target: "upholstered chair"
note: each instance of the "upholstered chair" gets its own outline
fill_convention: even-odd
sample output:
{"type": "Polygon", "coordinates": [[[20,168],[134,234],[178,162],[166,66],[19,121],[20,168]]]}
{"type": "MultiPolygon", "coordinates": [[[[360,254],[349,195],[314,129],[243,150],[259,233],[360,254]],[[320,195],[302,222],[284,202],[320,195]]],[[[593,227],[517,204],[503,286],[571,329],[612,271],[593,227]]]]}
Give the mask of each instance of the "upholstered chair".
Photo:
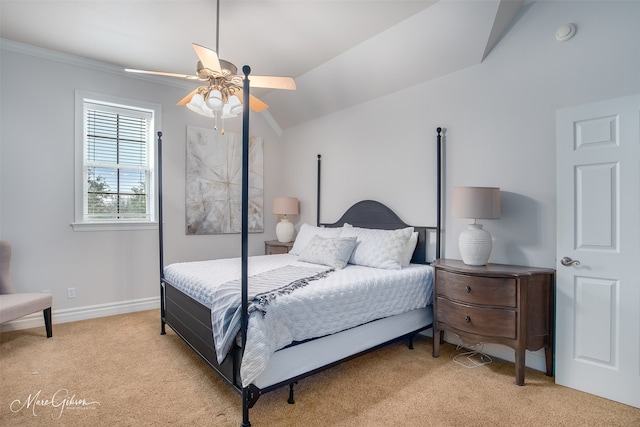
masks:
{"type": "Polygon", "coordinates": [[[11,247],[9,243],[5,241],[0,241],[0,324],[11,321],[32,313],[43,311],[46,333],[48,338],[52,336],[52,324],[51,317],[52,295],[48,293],[21,293],[16,291],[10,272],[11,251],[11,247]]]}

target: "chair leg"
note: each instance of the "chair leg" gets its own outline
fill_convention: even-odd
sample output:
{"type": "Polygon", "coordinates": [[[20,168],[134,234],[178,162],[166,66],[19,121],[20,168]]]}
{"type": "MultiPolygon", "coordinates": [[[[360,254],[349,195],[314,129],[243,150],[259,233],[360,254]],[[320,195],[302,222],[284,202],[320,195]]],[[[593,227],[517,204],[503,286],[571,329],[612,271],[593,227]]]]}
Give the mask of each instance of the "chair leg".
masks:
{"type": "Polygon", "coordinates": [[[52,315],[51,306],[43,311],[44,318],[47,337],[48,338],[52,337],[52,315]]]}

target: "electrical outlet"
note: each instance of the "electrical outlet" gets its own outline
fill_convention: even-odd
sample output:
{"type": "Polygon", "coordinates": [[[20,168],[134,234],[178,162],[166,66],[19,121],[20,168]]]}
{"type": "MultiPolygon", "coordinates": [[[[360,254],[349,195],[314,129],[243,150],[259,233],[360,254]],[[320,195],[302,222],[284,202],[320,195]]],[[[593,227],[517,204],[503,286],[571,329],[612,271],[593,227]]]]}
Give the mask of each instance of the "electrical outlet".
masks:
{"type": "Polygon", "coordinates": [[[46,290],[42,290],[41,293],[51,293],[51,291],[47,289],[46,290]]]}
{"type": "Polygon", "coordinates": [[[75,288],[71,287],[73,288],[68,288],[67,291],[68,298],[71,299],[76,297],[76,292],[75,288]]]}

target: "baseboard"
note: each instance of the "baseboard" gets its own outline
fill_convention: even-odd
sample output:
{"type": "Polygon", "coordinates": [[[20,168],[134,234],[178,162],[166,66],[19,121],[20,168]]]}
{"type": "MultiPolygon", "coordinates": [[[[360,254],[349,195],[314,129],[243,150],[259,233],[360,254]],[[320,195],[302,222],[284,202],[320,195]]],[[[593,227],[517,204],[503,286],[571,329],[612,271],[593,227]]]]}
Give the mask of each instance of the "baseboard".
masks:
{"type": "MultiPolygon", "coordinates": [[[[52,325],[63,323],[134,312],[160,308],[160,297],[155,297],[141,299],[67,309],[57,310],[52,310],[52,325]]],[[[0,332],[39,327],[44,327],[43,314],[40,312],[31,314],[22,318],[0,325],[0,332]]],[[[482,353],[508,361],[515,362],[515,351],[509,347],[495,344],[484,344],[482,353]]],[[[544,351],[534,352],[527,351],[525,366],[544,372],[546,371],[546,363],[544,351]]],[[[445,341],[456,345],[463,344],[456,335],[445,332],[445,341]]],[[[432,337],[432,329],[428,329],[420,334],[432,337]]]]}
{"type": "MultiPolygon", "coordinates": [[[[58,310],[52,310],[52,320],[55,336],[55,325],[57,324],[89,319],[108,316],[147,310],[156,309],[160,307],[160,297],[150,297],[141,299],[118,302],[58,310]]],[[[0,325],[0,332],[3,332],[40,327],[44,328],[44,321],[42,311],[28,315],[16,320],[0,325]]]]}
{"type": "MultiPolygon", "coordinates": [[[[515,363],[515,353],[513,349],[507,346],[495,344],[485,343],[482,348],[482,353],[504,360],[515,363]]],[[[540,350],[536,352],[532,352],[527,350],[525,358],[525,365],[528,367],[539,371],[546,372],[546,360],[544,350],[540,350]]],[[[445,341],[454,345],[458,345],[465,346],[458,336],[447,331],[445,331],[445,341]]],[[[432,337],[433,330],[430,329],[421,334],[432,337]]],[[[478,350],[478,347],[472,347],[473,350],[478,350]]]]}

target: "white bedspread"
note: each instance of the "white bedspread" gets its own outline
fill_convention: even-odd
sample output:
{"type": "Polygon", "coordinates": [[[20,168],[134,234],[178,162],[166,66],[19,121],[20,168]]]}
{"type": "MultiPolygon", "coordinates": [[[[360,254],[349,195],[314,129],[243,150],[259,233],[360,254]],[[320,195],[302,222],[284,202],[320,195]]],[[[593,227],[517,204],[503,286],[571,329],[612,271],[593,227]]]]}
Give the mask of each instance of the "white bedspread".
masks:
{"type": "MultiPolygon", "coordinates": [[[[249,319],[247,338],[241,369],[243,387],[251,384],[264,370],[271,354],[295,341],[300,341],[335,333],[377,319],[423,307],[432,303],[433,272],[430,266],[413,264],[401,270],[386,270],[350,265],[289,294],[281,296],[270,303],[266,315],[259,311],[253,312],[249,319]]],[[[165,278],[176,287],[211,309],[211,296],[216,287],[240,276],[241,262],[239,258],[206,261],[171,264],[165,268],[165,278]]],[[[297,261],[298,256],[287,254],[249,257],[248,272],[250,276],[286,265],[310,266],[310,264],[297,261]]]]}

